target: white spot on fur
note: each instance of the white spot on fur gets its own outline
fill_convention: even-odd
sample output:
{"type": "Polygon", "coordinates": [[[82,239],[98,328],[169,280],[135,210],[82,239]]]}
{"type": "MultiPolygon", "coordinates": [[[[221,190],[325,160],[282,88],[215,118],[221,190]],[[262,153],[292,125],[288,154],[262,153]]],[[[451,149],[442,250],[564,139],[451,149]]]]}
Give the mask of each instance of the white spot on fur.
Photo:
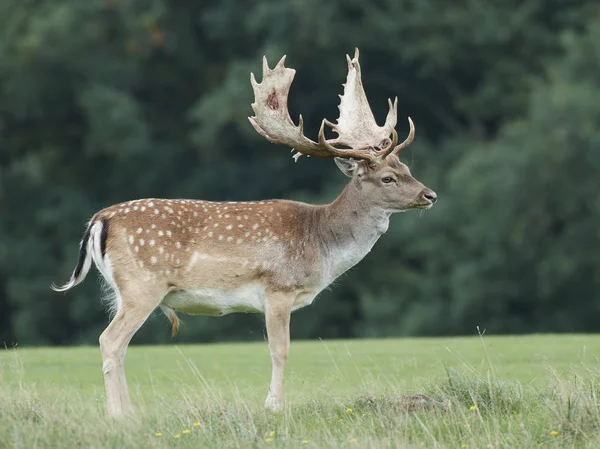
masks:
{"type": "Polygon", "coordinates": [[[128,240],[130,244],[133,244],[134,242],[134,236],[132,235],[130,235],[128,240]]]}
{"type": "Polygon", "coordinates": [[[157,262],[157,258],[154,256],[152,256],[150,260],[152,265],[156,264],[157,262]]]}
{"type": "Polygon", "coordinates": [[[141,227],[137,229],[137,234],[141,234],[143,231],[143,230],[141,227]]]}

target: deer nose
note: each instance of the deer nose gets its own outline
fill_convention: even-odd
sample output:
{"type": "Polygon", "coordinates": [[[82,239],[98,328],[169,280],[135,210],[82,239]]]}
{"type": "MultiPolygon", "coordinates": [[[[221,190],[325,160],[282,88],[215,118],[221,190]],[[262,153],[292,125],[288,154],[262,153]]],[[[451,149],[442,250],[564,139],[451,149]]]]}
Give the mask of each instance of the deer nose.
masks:
{"type": "Polygon", "coordinates": [[[423,197],[428,200],[433,204],[436,203],[437,199],[437,194],[433,191],[429,189],[425,189],[422,193],[423,197]]]}

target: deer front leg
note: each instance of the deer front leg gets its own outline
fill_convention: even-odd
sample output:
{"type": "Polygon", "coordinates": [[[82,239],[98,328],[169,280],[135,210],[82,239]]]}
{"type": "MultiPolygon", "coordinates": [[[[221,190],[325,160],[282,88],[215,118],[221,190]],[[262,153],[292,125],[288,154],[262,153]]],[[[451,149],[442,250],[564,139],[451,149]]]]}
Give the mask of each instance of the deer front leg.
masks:
{"type": "Polygon", "coordinates": [[[272,376],[268,395],[265,402],[265,407],[270,410],[276,412],[282,411],[284,407],[283,382],[284,372],[284,367],[288,356],[290,341],[290,316],[294,298],[291,294],[278,293],[268,295],[266,307],[266,321],[267,333],[272,363],[272,376]]]}

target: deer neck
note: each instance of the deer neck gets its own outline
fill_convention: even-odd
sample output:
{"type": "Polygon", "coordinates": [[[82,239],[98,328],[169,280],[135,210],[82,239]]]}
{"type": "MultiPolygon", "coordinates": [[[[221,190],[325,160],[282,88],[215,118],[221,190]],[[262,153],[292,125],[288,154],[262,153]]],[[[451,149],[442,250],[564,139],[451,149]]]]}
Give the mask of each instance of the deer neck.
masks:
{"type": "Polygon", "coordinates": [[[365,257],[380,237],[388,229],[390,213],[386,212],[381,208],[370,204],[361,192],[361,188],[356,180],[352,180],[334,202],[328,205],[321,207],[318,211],[319,234],[324,262],[324,280],[328,284],[356,264],[365,257]]]}

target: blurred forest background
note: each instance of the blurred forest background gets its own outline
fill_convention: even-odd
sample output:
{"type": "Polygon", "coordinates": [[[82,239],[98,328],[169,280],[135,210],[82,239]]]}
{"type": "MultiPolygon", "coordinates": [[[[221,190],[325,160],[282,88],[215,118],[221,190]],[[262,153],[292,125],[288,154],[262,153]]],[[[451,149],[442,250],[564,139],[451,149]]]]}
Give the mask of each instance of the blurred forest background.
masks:
{"type": "MultiPolygon", "coordinates": [[[[291,116],[304,115],[307,135],[315,138],[321,118],[335,119],[346,71],[345,55],[360,47],[364,86],[379,123],[385,118],[387,97],[399,96],[399,135],[407,133],[407,115],[416,122],[417,139],[402,155],[416,177],[438,193],[439,202],[431,211],[394,216],[389,230],[365,259],[307,308],[293,314],[292,335],[296,338],[474,334],[477,326],[491,333],[600,331],[600,3],[596,0],[327,0],[3,0],[0,7],[0,343],[27,345],[95,344],[108,319],[94,274],[67,295],[51,292],[49,283],[66,281],[75,264],[84,224],[94,212],[113,203],[147,197],[241,200],[284,198],[321,203],[331,201],[347,182],[332,161],[303,158],[295,165],[287,148],[268,143],[255,132],[246,118],[252,114],[251,70],[260,78],[263,53],[273,66],[284,53],[297,73],[290,100],[291,116]]],[[[184,324],[176,341],[215,341],[263,339],[263,317],[253,315],[232,315],[219,319],[183,316],[184,324]]],[[[136,343],[169,342],[170,326],[158,312],[135,336],[136,343]]]]}

